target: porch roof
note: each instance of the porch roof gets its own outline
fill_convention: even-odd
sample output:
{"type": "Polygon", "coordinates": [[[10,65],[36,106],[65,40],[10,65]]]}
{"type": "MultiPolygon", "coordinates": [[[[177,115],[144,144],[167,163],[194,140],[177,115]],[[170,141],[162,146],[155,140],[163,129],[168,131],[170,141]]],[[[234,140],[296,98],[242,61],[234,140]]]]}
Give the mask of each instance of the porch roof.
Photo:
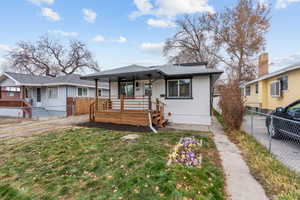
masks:
{"type": "Polygon", "coordinates": [[[95,73],[81,77],[81,79],[89,80],[100,79],[108,79],[113,81],[125,79],[131,79],[146,80],[150,78],[156,78],[173,77],[186,76],[205,75],[214,74],[218,76],[223,73],[223,71],[214,69],[207,68],[205,63],[201,63],[197,65],[193,64],[187,65],[189,64],[175,65],[169,64],[165,65],[146,67],[138,65],[132,65],[118,68],[110,70],[106,70],[101,72],[95,73]]]}

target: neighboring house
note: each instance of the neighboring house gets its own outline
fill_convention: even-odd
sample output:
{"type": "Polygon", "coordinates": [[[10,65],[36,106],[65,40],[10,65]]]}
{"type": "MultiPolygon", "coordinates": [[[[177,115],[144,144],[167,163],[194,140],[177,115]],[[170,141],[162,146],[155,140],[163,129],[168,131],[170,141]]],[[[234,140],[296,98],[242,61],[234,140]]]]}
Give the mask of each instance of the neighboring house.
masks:
{"type": "Polygon", "coordinates": [[[12,87],[3,87],[1,91],[2,99],[20,99],[20,88],[12,87]]]}
{"type": "MultiPolygon", "coordinates": [[[[0,105],[0,116],[19,116],[20,108],[15,111],[11,108],[6,108],[17,104],[13,102],[24,101],[24,103],[32,106],[36,112],[36,114],[46,111],[55,115],[62,116],[66,116],[67,106],[67,97],[95,97],[95,91],[94,82],[80,79],[80,75],[70,75],[54,77],[39,76],[17,73],[5,72],[0,77],[0,101],[2,102],[0,105]]],[[[108,95],[108,83],[103,83],[99,90],[102,95],[108,95]]]]}
{"type": "Polygon", "coordinates": [[[275,109],[278,107],[284,107],[296,100],[300,99],[300,89],[298,88],[300,83],[300,63],[279,70],[272,73],[268,73],[268,54],[265,53],[260,56],[259,67],[259,77],[252,81],[243,84],[244,95],[246,102],[246,106],[267,112],[275,109]]]}
{"type": "Polygon", "coordinates": [[[83,76],[82,78],[88,80],[100,80],[104,79],[109,80],[109,106],[102,110],[95,111],[93,120],[97,122],[109,122],[125,124],[135,124],[134,120],[143,119],[137,122],[137,125],[146,125],[152,122],[148,121],[148,113],[152,114],[152,118],[153,122],[157,122],[158,120],[162,120],[160,125],[166,121],[181,124],[186,124],[211,125],[211,116],[213,84],[223,72],[219,70],[206,68],[207,63],[191,63],[193,64],[167,65],[148,67],[134,65],[123,67],[83,76]],[[130,113],[135,112],[135,117],[131,117],[130,113]],[[129,103],[132,103],[136,106],[131,108],[129,103]],[[160,119],[156,119],[157,115],[162,115],[160,119]],[[138,115],[141,110],[144,110],[143,114],[138,115]],[[126,99],[122,102],[121,96],[126,99]],[[123,112],[129,114],[123,116],[123,112]],[[140,109],[142,104],[144,107],[140,109]]]}

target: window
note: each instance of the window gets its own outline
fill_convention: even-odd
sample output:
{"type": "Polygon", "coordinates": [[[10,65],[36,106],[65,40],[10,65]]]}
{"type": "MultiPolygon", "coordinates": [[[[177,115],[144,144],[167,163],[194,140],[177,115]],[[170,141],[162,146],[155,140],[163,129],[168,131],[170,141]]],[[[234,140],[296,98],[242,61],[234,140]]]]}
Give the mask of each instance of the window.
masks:
{"type": "Polygon", "coordinates": [[[177,80],[168,80],[167,83],[167,89],[168,89],[167,93],[167,97],[170,98],[191,98],[192,96],[191,79],[179,79],[177,80]]]}
{"type": "Polygon", "coordinates": [[[102,90],[100,88],[98,91],[98,96],[102,96],[102,90]]]}
{"type": "Polygon", "coordinates": [[[13,92],[8,91],[7,94],[7,96],[12,97],[16,96],[15,95],[15,93],[13,92]]]}
{"type": "Polygon", "coordinates": [[[151,96],[152,94],[152,87],[151,83],[145,83],[144,90],[145,96],[151,96]]]}
{"type": "Polygon", "coordinates": [[[78,88],[78,97],[86,97],[88,96],[87,92],[88,94],[88,89],[86,88],[78,88]]]}
{"type": "MultiPolygon", "coordinates": [[[[54,99],[58,97],[58,88],[56,87],[49,87],[48,90],[48,98],[50,99],[54,99]]],[[[36,88],[39,89],[41,88],[36,88]]]]}
{"type": "Polygon", "coordinates": [[[129,97],[134,97],[134,81],[121,81],[123,82],[119,82],[119,95],[123,95],[128,98],[129,97]]]}
{"type": "Polygon", "coordinates": [[[288,90],[288,76],[286,75],[282,77],[280,81],[281,83],[281,89],[284,91],[288,90]]]}
{"type": "Polygon", "coordinates": [[[256,83],[255,88],[256,94],[260,93],[259,92],[259,85],[260,84],[256,83]]]}
{"type": "Polygon", "coordinates": [[[20,88],[16,87],[6,87],[5,89],[6,91],[15,92],[20,92],[20,88]]]}
{"type": "Polygon", "coordinates": [[[297,103],[293,105],[289,107],[288,107],[287,111],[289,112],[287,113],[293,114],[294,113],[298,113],[299,115],[300,111],[300,103],[297,103]]]}
{"type": "Polygon", "coordinates": [[[270,86],[270,93],[272,97],[280,97],[281,95],[281,86],[280,81],[273,81],[270,86]]]}
{"type": "Polygon", "coordinates": [[[248,84],[245,88],[245,96],[250,96],[251,94],[251,86],[249,85],[248,84]]]}

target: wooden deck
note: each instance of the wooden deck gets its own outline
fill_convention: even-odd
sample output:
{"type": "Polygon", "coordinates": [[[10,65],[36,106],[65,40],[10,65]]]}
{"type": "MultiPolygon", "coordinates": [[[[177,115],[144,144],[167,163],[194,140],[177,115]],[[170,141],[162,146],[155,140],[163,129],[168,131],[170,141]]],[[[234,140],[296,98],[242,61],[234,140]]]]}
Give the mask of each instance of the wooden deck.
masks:
{"type": "Polygon", "coordinates": [[[141,126],[147,126],[152,125],[164,126],[167,121],[163,118],[164,113],[163,104],[157,100],[156,102],[151,102],[151,99],[148,97],[139,97],[132,99],[124,99],[124,96],[116,99],[99,99],[94,102],[90,105],[90,121],[102,123],[109,123],[130,125],[141,126]],[[154,103],[155,110],[151,109],[154,103]]]}
{"type": "Polygon", "coordinates": [[[149,116],[148,112],[135,112],[131,111],[123,112],[119,112],[112,110],[113,111],[100,112],[96,112],[94,121],[97,122],[111,123],[120,124],[132,125],[141,126],[149,126],[150,124],[149,116]]]}

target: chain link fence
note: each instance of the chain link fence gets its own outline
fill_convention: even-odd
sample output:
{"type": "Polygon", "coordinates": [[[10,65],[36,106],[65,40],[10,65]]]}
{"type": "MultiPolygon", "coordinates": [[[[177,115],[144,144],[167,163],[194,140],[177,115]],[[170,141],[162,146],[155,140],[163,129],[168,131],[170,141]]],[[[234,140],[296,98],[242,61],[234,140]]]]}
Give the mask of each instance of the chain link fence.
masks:
{"type": "Polygon", "coordinates": [[[280,117],[274,115],[252,110],[248,110],[245,119],[243,126],[244,130],[253,136],[262,144],[280,161],[286,166],[295,171],[300,173],[300,122],[296,120],[293,120],[280,117]]]}

